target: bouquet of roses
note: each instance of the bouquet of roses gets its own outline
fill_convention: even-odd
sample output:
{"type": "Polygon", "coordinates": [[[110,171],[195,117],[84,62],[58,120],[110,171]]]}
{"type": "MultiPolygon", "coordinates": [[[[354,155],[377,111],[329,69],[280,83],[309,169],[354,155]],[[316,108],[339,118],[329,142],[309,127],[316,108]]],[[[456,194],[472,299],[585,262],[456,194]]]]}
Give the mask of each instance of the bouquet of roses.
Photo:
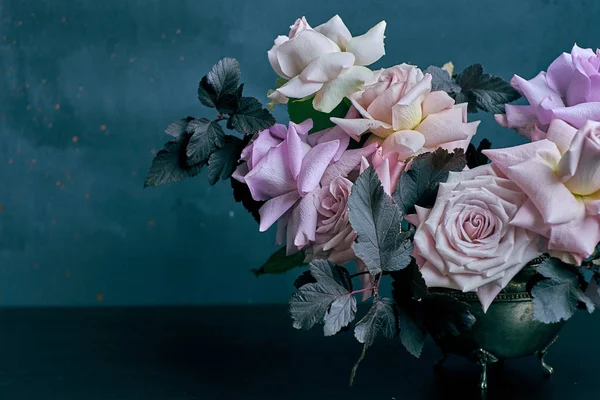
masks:
{"type": "Polygon", "coordinates": [[[354,326],[354,336],[367,349],[377,336],[398,337],[412,355],[420,355],[426,332],[458,335],[476,322],[467,305],[429,289],[444,288],[477,294],[484,313],[507,284],[533,260],[541,277],[533,288],[534,319],[549,324],[570,318],[578,307],[593,310],[599,299],[600,267],[600,99],[600,52],[574,47],[529,81],[515,75],[510,83],[484,72],[478,63],[456,74],[451,63],[423,70],[407,63],[373,71],[367,67],[384,56],[384,21],[361,36],[353,36],[338,15],[312,29],[304,17],[294,22],[287,36],[277,36],[267,58],[278,77],[276,88],[268,92],[269,108],[286,103],[290,119],[289,125],[276,124],[272,115],[256,98],[244,97],[238,61],[228,57],[218,62],[200,82],[197,96],[203,105],[217,110],[215,120],[189,117],[174,122],[165,130],[172,138],[156,156],[144,185],[153,186],[195,176],[206,166],[210,183],[230,179],[234,197],[257,219],[261,233],[276,225],[278,243],[282,245],[254,274],[280,273],[299,267],[306,268],[295,282],[296,290],[289,303],[294,327],[307,329],[322,323],[326,337],[348,329],[357,315],[357,295],[371,302],[370,309],[354,326]],[[480,121],[468,122],[468,115],[479,110],[495,114],[496,121],[532,140],[526,145],[492,150],[490,142],[483,139],[477,149],[471,143],[480,121]],[[383,296],[380,289],[387,278],[393,286],[390,298],[383,296]],[[426,309],[437,311],[435,320],[423,318],[426,309]],[[530,105],[509,105],[523,95],[530,105]]]}

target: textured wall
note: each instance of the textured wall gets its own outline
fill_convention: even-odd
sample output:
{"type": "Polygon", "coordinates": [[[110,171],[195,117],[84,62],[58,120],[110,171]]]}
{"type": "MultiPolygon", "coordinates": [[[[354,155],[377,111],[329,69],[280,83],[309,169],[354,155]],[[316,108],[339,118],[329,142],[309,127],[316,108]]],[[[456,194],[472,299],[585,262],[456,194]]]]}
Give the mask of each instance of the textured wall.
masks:
{"type": "MultiPolygon", "coordinates": [[[[0,13],[0,305],[177,304],[286,302],[295,275],[255,278],[249,273],[275,249],[273,232],[260,235],[252,218],[232,198],[227,183],[210,188],[204,174],[187,182],[143,190],[141,185],[154,153],[168,139],[161,131],[172,121],[186,115],[203,116],[195,95],[198,79],[222,56],[234,56],[240,60],[247,93],[262,99],[275,80],[265,55],[276,35],[285,33],[295,18],[304,14],[314,26],[339,13],[353,32],[359,35],[383,18],[388,22],[386,46],[388,53],[375,67],[387,66],[406,61],[426,67],[452,60],[459,69],[479,61],[491,72],[509,79],[513,72],[530,78],[562,51],[569,51],[574,41],[588,48],[599,44],[597,18],[600,13],[600,3],[592,0],[416,1],[228,0],[164,1],[109,0],[50,1],[1,0],[0,13]]],[[[498,128],[489,116],[484,116],[478,137],[489,136],[496,147],[513,144],[521,140],[512,132],[498,128]]],[[[286,117],[283,109],[276,114],[282,120],[286,117]]]]}

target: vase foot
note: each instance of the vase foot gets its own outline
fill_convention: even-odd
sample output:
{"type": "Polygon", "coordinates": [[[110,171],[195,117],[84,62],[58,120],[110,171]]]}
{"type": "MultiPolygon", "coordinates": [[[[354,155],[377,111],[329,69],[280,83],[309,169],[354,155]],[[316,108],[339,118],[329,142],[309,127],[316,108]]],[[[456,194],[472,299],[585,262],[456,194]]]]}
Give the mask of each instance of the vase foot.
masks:
{"type": "Polygon", "coordinates": [[[538,352],[537,355],[541,363],[542,368],[545,374],[549,375],[553,374],[554,370],[550,365],[546,363],[545,358],[546,355],[550,347],[555,343],[558,338],[557,334],[546,347],[538,352]]]}
{"type": "Polygon", "coordinates": [[[483,349],[478,349],[470,356],[481,366],[480,383],[480,389],[483,391],[487,390],[488,386],[487,375],[487,369],[488,365],[498,362],[499,360],[496,356],[489,352],[483,349]]]}

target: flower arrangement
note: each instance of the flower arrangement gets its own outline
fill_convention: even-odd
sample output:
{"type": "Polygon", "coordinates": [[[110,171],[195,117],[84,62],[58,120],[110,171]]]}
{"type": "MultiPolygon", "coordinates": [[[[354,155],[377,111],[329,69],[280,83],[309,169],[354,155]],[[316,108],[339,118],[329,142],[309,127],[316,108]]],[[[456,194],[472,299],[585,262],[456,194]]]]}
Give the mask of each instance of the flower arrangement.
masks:
{"type": "Polygon", "coordinates": [[[289,304],[294,328],[308,329],[322,323],[326,337],[348,330],[358,315],[357,297],[370,302],[369,310],[355,324],[353,332],[365,352],[377,336],[398,337],[410,353],[419,357],[427,331],[453,336],[469,330],[476,321],[468,305],[431,289],[440,288],[477,294],[484,314],[514,277],[534,261],[539,278],[531,290],[535,320],[547,324],[569,319],[579,307],[591,312],[600,302],[600,52],[575,46],[530,81],[515,75],[509,83],[488,73],[477,63],[456,74],[451,63],[422,70],[414,65],[402,64],[374,71],[367,67],[385,55],[384,38],[386,23],[381,22],[362,35],[354,37],[338,15],[313,29],[304,17],[293,23],[287,36],[278,36],[266,56],[278,77],[276,87],[268,93],[269,108],[286,103],[290,118],[288,126],[279,123],[257,99],[243,96],[239,63],[230,57],[219,61],[199,83],[198,98],[203,106],[217,110],[215,120],[189,117],[176,121],[165,130],[172,139],[156,154],[144,186],[156,186],[195,176],[206,166],[210,184],[230,179],[234,197],[257,219],[261,233],[276,225],[279,250],[254,272],[258,276],[303,268],[289,304]],[[529,144],[493,150],[485,138],[477,148],[471,143],[480,121],[469,122],[468,115],[479,111],[494,113],[496,121],[531,140],[529,144]],[[428,321],[420,312],[425,308],[437,310],[435,321],[428,321]],[[393,288],[388,298],[382,284],[387,281],[393,288]],[[508,104],[523,96],[528,105],[508,104]]]}

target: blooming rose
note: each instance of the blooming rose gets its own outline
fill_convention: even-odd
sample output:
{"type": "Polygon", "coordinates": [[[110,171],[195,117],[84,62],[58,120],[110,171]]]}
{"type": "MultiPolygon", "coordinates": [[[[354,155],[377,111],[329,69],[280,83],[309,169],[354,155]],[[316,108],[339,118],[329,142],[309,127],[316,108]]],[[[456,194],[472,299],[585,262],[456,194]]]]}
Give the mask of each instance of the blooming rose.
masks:
{"type": "Polygon", "coordinates": [[[363,91],[357,92],[348,97],[362,118],[330,118],[355,140],[365,132],[371,132],[383,141],[383,153],[396,152],[402,161],[413,155],[434,150],[441,147],[451,151],[458,147],[466,149],[480,122],[467,123],[467,104],[458,104],[444,91],[432,91],[431,75],[422,73],[417,67],[403,64],[376,72],[374,79],[363,91]]]}
{"type": "Polygon", "coordinates": [[[373,73],[366,66],[375,62],[385,54],[383,39],[386,24],[383,20],[363,35],[353,38],[340,17],[336,15],[326,23],[312,29],[304,17],[297,20],[291,28],[289,36],[278,36],[273,47],[268,53],[269,62],[276,73],[288,81],[269,95],[270,99],[277,103],[287,103],[288,98],[303,98],[316,93],[313,103],[314,109],[327,113],[331,112],[346,96],[362,88],[365,82],[371,79],[373,73]]]}
{"type": "Polygon", "coordinates": [[[600,122],[589,121],[578,130],[561,120],[555,119],[550,123],[546,139],[515,147],[495,150],[487,150],[483,152],[493,161],[492,165],[517,184],[529,199],[519,210],[510,224],[533,231],[547,238],[547,248],[550,254],[572,264],[580,265],[583,259],[591,255],[600,239],[600,122]]]}
{"type": "Polygon", "coordinates": [[[475,290],[485,312],[496,296],[527,263],[541,254],[537,245],[536,235],[529,231],[509,224],[521,205],[528,199],[514,183],[498,175],[489,164],[470,170],[457,173],[451,173],[446,183],[441,184],[435,205],[431,210],[416,206],[417,216],[410,221],[418,226],[414,240],[416,258],[427,286],[457,289],[466,292],[475,290]]]}
{"type": "Polygon", "coordinates": [[[546,138],[546,133],[551,120],[557,118],[565,121],[576,128],[580,128],[587,120],[600,121],[600,49],[594,53],[591,49],[583,49],[575,45],[570,54],[565,52],[550,65],[547,72],[540,72],[534,79],[526,80],[517,75],[512,78],[511,85],[521,93],[529,101],[530,105],[505,105],[506,114],[496,114],[496,120],[501,124],[515,130],[524,136],[534,141],[546,138]]]}
{"type": "Polygon", "coordinates": [[[385,193],[391,196],[395,189],[402,173],[406,167],[406,163],[402,161],[398,153],[393,151],[389,152],[384,152],[384,148],[380,147],[373,153],[370,164],[366,157],[362,159],[360,172],[363,172],[372,164],[382,184],[385,193]]]}
{"type": "Polygon", "coordinates": [[[299,124],[290,123],[288,128],[279,124],[258,133],[253,140],[242,152],[241,160],[245,161],[236,170],[233,177],[247,185],[254,200],[267,202],[260,208],[260,231],[265,231],[278,220],[278,243],[288,242],[288,252],[297,251],[315,240],[317,225],[317,210],[315,204],[318,189],[323,185],[329,185],[335,176],[344,176],[360,166],[361,157],[371,155],[376,150],[376,145],[354,150],[346,150],[350,138],[338,128],[331,128],[308,136],[308,131],[313,127],[312,119],[299,124]]]}
{"type": "Polygon", "coordinates": [[[344,264],[355,258],[354,253],[351,247],[357,235],[350,224],[348,214],[348,201],[353,185],[351,181],[344,177],[338,176],[332,180],[330,184],[317,191],[316,196],[316,209],[318,214],[316,232],[313,246],[309,250],[309,259],[318,258],[325,258],[337,264],[344,264]]]}

